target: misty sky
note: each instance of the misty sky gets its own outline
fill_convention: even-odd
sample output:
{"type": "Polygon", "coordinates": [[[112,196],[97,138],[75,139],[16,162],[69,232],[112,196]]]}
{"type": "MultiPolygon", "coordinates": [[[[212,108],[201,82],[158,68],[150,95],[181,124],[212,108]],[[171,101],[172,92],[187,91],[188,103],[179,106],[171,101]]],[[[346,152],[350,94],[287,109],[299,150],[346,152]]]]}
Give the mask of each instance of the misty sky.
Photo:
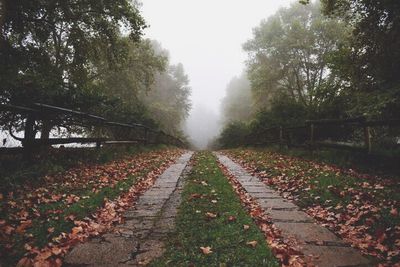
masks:
{"type": "Polygon", "coordinates": [[[242,50],[242,44],[252,37],[252,29],[259,25],[260,21],[275,13],[280,7],[288,5],[295,0],[182,0],[143,0],[142,13],[150,27],[146,31],[146,37],[160,41],[163,47],[170,51],[170,58],[172,63],[181,62],[184,66],[185,70],[189,77],[192,90],[192,99],[193,107],[192,113],[197,115],[189,119],[188,126],[188,133],[199,146],[204,146],[209,138],[216,134],[216,127],[212,126],[209,132],[205,132],[204,121],[208,121],[212,125],[217,124],[220,108],[220,102],[225,94],[225,89],[231,78],[241,73],[244,68],[244,62],[247,56],[242,50]],[[205,113],[202,119],[201,113],[205,113]],[[195,134],[201,131],[201,135],[195,134]]]}

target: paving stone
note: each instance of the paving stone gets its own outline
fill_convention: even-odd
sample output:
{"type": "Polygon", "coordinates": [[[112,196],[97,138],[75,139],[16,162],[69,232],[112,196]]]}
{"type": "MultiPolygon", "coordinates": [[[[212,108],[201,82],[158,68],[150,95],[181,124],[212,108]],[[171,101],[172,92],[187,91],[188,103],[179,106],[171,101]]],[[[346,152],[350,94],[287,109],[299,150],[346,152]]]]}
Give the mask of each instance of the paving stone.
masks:
{"type": "Polygon", "coordinates": [[[262,185],[260,186],[256,186],[252,185],[254,186],[243,186],[247,192],[252,193],[263,193],[267,192],[270,193],[274,193],[274,191],[273,190],[269,190],[265,188],[266,187],[262,185]]]}
{"type": "MultiPolygon", "coordinates": [[[[268,198],[268,196],[263,198],[264,197],[259,197],[255,196],[255,198],[256,198],[263,209],[268,210],[272,209],[275,210],[296,210],[299,208],[296,205],[282,198],[268,198]]],[[[252,196],[254,195],[252,194],[251,194],[252,196]]]]}
{"type": "Polygon", "coordinates": [[[340,242],[340,239],[333,234],[332,232],[325,228],[320,226],[315,223],[306,223],[284,222],[275,222],[274,224],[280,229],[281,229],[284,235],[289,236],[293,236],[297,239],[303,242],[322,241],[340,242]]]}
{"type": "Polygon", "coordinates": [[[269,216],[273,221],[290,222],[313,222],[313,219],[305,213],[301,211],[293,210],[295,211],[279,210],[269,210],[268,212],[269,216]]]}
{"type": "Polygon", "coordinates": [[[122,227],[131,229],[135,231],[138,230],[146,229],[150,229],[152,228],[154,224],[154,220],[150,220],[149,218],[142,218],[141,220],[137,219],[133,220],[128,220],[123,224],[120,226],[122,227]]]}
{"type": "Polygon", "coordinates": [[[333,267],[343,266],[352,267],[350,266],[359,267],[375,266],[372,264],[356,250],[350,247],[325,246],[303,245],[303,253],[308,256],[314,256],[314,262],[317,266],[326,267],[333,267]]]}
{"type": "Polygon", "coordinates": [[[111,239],[106,242],[89,242],[80,244],[73,249],[65,258],[66,265],[86,265],[97,266],[101,265],[106,266],[114,266],[121,262],[125,260],[129,260],[131,253],[138,244],[138,241],[131,239],[128,240],[124,238],[115,237],[114,239],[111,239]]]}
{"type": "Polygon", "coordinates": [[[153,209],[148,209],[144,210],[139,210],[131,211],[127,211],[123,216],[128,219],[133,218],[151,217],[156,217],[158,214],[159,210],[153,209]]]}
{"type": "Polygon", "coordinates": [[[160,207],[165,203],[165,199],[157,198],[153,197],[155,196],[149,197],[141,196],[137,202],[137,205],[142,205],[142,203],[148,205],[154,204],[155,205],[160,205],[160,207]]]}

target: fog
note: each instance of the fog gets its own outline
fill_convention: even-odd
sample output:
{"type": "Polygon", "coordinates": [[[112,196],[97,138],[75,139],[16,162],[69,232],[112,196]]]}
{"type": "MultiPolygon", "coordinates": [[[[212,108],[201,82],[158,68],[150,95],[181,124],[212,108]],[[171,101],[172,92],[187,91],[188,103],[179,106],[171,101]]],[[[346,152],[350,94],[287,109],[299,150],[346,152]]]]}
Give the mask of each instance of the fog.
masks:
{"type": "Polygon", "coordinates": [[[149,27],[146,31],[145,37],[158,40],[164,48],[170,51],[170,58],[173,63],[182,63],[189,77],[192,90],[191,98],[193,106],[185,127],[185,131],[196,146],[203,149],[213,137],[217,136],[220,129],[220,103],[225,94],[226,86],[233,77],[241,74],[245,66],[246,55],[242,50],[242,44],[252,37],[252,29],[259,25],[260,21],[275,13],[281,6],[287,6],[297,0],[281,0],[277,1],[267,0],[213,0],[170,0],[166,1],[158,0],[144,0],[141,9],[149,27]]]}

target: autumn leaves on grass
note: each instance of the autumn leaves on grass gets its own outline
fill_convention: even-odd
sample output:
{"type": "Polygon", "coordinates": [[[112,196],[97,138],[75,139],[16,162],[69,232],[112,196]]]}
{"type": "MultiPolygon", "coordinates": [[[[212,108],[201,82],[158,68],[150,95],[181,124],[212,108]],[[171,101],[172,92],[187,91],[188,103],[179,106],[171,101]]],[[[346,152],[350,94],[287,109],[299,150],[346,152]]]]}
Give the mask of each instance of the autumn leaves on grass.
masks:
{"type": "Polygon", "coordinates": [[[180,207],[176,223],[176,231],[169,239],[167,251],[163,257],[153,262],[154,266],[275,266],[280,266],[267,245],[263,235],[248,214],[242,207],[240,201],[228,181],[219,168],[215,157],[209,152],[198,152],[191,161],[192,169],[186,180],[182,197],[183,201],[180,207]]]}
{"type": "Polygon", "coordinates": [[[331,165],[323,164],[282,155],[278,153],[248,149],[237,149],[224,152],[243,166],[250,172],[258,176],[268,185],[277,189],[283,197],[293,200],[303,207],[307,213],[334,232],[350,245],[359,249],[366,255],[374,256],[381,262],[382,266],[391,266],[395,263],[400,261],[400,184],[398,179],[388,179],[359,173],[350,169],[341,169],[331,165]]]}
{"type": "Polygon", "coordinates": [[[138,195],[146,190],[153,184],[155,180],[182,152],[181,150],[159,150],[139,154],[128,158],[101,165],[83,166],[61,174],[39,188],[22,189],[17,192],[11,192],[5,196],[0,195],[2,199],[2,208],[0,222],[0,261],[7,266],[15,265],[19,259],[19,266],[61,266],[62,258],[70,247],[92,236],[96,236],[122,221],[122,213],[133,204],[138,195]]]}

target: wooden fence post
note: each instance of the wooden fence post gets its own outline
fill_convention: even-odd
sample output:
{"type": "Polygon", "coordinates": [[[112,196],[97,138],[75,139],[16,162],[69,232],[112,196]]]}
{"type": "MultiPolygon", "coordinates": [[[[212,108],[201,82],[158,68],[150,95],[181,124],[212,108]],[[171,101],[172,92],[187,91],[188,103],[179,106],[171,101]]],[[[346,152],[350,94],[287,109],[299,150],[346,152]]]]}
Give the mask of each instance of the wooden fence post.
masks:
{"type": "Polygon", "coordinates": [[[146,128],[144,128],[144,145],[147,145],[148,141],[148,129],[146,128]]]}
{"type": "Polygon", "coordinates": [[[24,157],[27,161],[32,159],[33,148],[34,148],[33,142],[35,138],[36,133],[34,128],[36,119],[34,115],[32,114],[28,114],[25,124],[24,135],[23,143],[24,151],[24,157]]]}
{"type": "Polygon", "coordinates": [[[368,153],[369,154],[370,154],[372,149],[371,138],[371,131],[369,126],[364,125],[364,129],[365,147],[368,153]]]}
{"type": "Polygon", "coordinates": [[[310,125],[310,146],[312,151],[314,148],[314,129],[315,131],[314,125],[312,122],[310,125]]]}

